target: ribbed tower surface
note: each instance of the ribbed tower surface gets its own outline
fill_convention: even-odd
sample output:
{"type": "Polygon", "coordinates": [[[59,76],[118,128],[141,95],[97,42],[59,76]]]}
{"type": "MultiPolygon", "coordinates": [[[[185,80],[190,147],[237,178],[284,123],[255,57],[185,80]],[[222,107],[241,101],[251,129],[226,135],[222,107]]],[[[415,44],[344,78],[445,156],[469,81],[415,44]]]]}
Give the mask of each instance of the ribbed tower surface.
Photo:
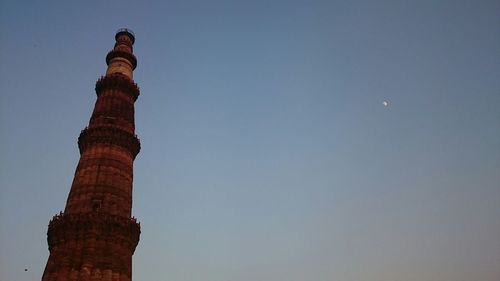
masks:
{"type": "Polygon", "coordinates": [[[114,48],[106,55],[107,73],[97,81],[95,87],[97,98],[88,126],[82,130],[78,140],[80,156],[64,211],[53,217],[48,226],[47,239],[50,254],[41,281],[132,281],[132,256],[138,243],[140,234],[140,226],[131,215],[132,203],[133,162],[140,149],[140,143],[135,133],[134,104],[139,95],[139,89],[133,80],[133,71],[138,63],[133,53],[134,35],[129,29],[121,29],[116,34],[114,48]]]}

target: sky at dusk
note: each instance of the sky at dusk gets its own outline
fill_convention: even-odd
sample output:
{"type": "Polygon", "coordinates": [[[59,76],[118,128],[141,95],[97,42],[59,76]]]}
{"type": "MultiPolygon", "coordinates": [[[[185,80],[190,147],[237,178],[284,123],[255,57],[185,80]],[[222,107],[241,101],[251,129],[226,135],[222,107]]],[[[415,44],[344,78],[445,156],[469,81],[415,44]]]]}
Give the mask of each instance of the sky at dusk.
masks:
{"type": "Polygon", "coordinates": [[[136,105],[136,131],[143,147],[134,164],[133,214],[141,223],[141,239],[133,257],[133,280],[229,281],[500,281],[500,0],[273,1],[124,1],[0,0],[0,281],[40,281],[49,254],[45,237],[49,220],[64,208],[79,157],[77,141],[80,131],[87,125],[96,99],[94,88],[96,80],[106,72],[105,55],[113,48],[115,30],[126,26],[136,34],[134,52],[139,62],[133,77],[142,90],[136,105]]]}

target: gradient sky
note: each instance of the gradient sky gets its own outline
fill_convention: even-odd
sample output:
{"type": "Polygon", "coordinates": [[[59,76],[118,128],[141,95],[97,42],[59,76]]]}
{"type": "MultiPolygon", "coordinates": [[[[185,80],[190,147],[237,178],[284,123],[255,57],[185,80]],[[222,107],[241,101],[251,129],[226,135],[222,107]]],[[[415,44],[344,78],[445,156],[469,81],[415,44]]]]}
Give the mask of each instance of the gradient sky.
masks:
{"type": "Polygon", "coordinates": [[[500,1],[475,0],[355,1],[30,1],[0,0],[0,281],[40,281],[48,255],[46,232],[50,218],[63,209],[79,157],[76,139],[88,122],[95,101],[94,82],[106,71],[105,54],[113,47],[115,30],[124,26],[136,33],[135,53],[139,62],[134,76],[142,91],[136,105],[136,128],[143,147],[135,162],[133,214],[141,221],[142,236],[134,257],[134,280],[227,281],[500,281],[500,1]]]}

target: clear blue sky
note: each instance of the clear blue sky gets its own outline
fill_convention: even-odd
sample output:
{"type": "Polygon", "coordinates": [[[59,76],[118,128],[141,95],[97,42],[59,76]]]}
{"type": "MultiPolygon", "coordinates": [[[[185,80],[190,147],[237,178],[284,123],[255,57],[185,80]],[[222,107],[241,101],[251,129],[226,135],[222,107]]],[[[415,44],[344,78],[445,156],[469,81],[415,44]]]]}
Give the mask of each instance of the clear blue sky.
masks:
{"type": "Polygon", "coordinates": [[[219,281],[499,281],[500,273],[500,1],[474,0],[464,1],[136,1],[0,1],[0,281],[39,281],[48,255],[46,235],[48,221],[64,207],[79,156],[76,142],[80,131],[87,125],[95,101],[94,82],[106,71],[105,54],[113,47],[115,30],[126,26],[136,33],[135,53],[139,62],[134,76],[142,91],[136,106],[136,126],[143,148],[135,162],[134,214],[141,222],[142,236],[134,258],[134,280],[219,281]]]}

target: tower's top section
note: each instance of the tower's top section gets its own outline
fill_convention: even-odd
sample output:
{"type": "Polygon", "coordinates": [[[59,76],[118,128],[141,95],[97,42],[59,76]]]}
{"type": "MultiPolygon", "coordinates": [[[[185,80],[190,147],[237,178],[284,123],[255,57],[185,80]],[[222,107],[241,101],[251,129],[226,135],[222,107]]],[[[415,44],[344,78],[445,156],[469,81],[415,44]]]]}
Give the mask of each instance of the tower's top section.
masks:
{"type": "Polygon", "coordinates": [[[135,40],[135,35],[132,30],[125,28],[120,28],[116,33],[115,38],[116,42],[121,41],[120,39],[124,36],[128,37],[132,45],[134,44],[135,40]]]}
{"type": "Polygon", "coordinates": [[[106,73],[108,75],[118,73],[122,74],[133,80],[133,71],[137,65],[137,61],[133,53],[133,45],[135,42],[135,37],[134,33],[130,29],[122,28],[117,31],[115,35],[115,41],[114,48],[107,54],[106,58],[106,62],[108,66],[106,73]]]}

